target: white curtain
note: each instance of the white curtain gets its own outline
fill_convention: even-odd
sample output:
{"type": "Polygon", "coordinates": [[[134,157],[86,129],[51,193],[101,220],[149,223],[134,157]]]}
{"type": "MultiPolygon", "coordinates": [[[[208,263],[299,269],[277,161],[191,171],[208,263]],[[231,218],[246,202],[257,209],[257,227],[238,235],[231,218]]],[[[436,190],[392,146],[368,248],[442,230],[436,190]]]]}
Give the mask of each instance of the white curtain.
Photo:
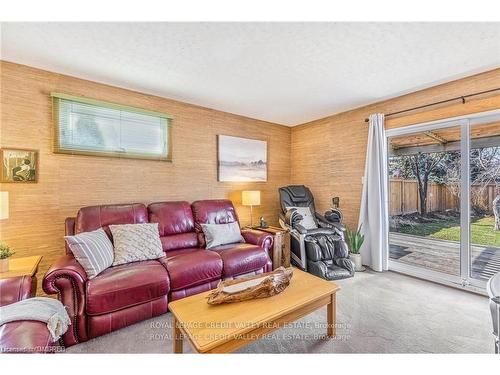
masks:
{"type": "Polygon", "coordinates": [[[386,160],[387,156],[384,123],[384,114],[373,114],[369,116],[369,129],[367,149],[359,223],[362,227],[362,232],[366,237],[360,252],[362,256],[362,263],[377,271],[384,271],[388,269],[388,243],[387,226],[388,218],[387,205],[386,160]]]}

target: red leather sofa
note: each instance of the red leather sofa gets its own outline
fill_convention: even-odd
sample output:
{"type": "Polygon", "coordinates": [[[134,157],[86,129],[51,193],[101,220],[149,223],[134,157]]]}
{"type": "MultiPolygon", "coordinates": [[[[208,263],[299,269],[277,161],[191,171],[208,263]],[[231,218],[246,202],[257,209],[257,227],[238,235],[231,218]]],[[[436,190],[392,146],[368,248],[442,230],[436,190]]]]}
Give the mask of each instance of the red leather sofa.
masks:
{"type": "Polygon", "coordinates": [[[66,219],[66,235],[95,230],[102,227],[110,236],[109,225],[153,222],[157,222],[165,257],[155,260],[137,262],[111,267],[89,281],[85,272],[69,251],[51,266],[43,280],[43,290],[49,294],[58,294],[60,300],[67,308],[73,323],[70,330],[63,336],[64,345],[70,346],[167,312],[168,302],[215,288],[221,279],[231,279],[249,274],[257,274],[273,270],[269,252],[274,238],[267,233],[254,230],[241,230],[245,243],[226,245],[207,250],[200,224],[237,222],[238,218],[231,200],[202,200],[190,204],[184,201],[151,203],[148,207],[142,204],[104,205],[80,208],[76,217],[66,219]]]}
{"type": "MultiPolygon", "coordinates": [[[[11,322],[0,326],[0,352],[11,353],[34,353],[55,352],[59,347],[57,342],[53,343],[45,322],[27,320],[11,322]]],[[[21,276],[0,280],[0,306],[4,306],[32,297],[32,278],[28,276],[21,276]]]]}

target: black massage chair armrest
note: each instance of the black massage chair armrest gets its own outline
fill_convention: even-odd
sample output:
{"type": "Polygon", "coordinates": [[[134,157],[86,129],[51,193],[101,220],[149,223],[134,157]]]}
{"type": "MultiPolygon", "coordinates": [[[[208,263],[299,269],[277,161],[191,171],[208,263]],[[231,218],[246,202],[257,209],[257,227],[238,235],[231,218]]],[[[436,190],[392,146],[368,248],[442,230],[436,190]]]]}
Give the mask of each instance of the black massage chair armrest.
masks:
{"type": "Polygon", "coordinates": [[[294,227],[294,229],[295,229],[301,234],[307,234],[308,230],[301,225],[300,224],[296,224],[294,227]]]}
{"type": "Polygon", "coordinates": [[[306,234],[311,236],[320,235],[326,235],[331,236],[332,239],[336,241],[340,240],[341,238],[337,231],[333,228],[327,227],[321,227],[319,228],[306,230],[306,234]]]}
{"type": "Polygon", "coordinates": [[[345,226],[339,223],[334,223],[329,221],[322,215],[317,212],[315,212],[315,216],[318,221],[318,224],[323,227],[332,228],[334,228],[342,232],[345,231],[345,226]]]}
{"type": "Polygon", "coordinates": [[[296,230],[299,234],[307,234],[307,230],[303,226],[299,224],[295,224],[291,223],[291,217],[290,213],[291,209],[286,213],[288,214],[279,213],[279,217],[280,221],[282,221],[286,227],[286,229],[292,230],[296,230]]]}
{"type": "Polygon", "coordinates": [[[284,223],[284,224],[292,230],[296,230],[301,234],[307,234],[307,229],[306,229],[300,224],[299,224],[303,217],[299,214],[297,212],[295,209],[290,209],[284,214],[280,214],[280,218],[284,223]]]}

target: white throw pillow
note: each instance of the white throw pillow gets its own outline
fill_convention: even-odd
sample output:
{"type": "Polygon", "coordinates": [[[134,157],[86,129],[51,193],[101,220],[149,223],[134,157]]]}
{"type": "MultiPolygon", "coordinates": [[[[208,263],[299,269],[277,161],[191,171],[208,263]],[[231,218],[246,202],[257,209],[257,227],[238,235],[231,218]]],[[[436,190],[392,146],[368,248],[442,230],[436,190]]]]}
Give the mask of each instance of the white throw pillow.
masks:
{"type": "Polygon", "coordinates": [[[229,244],[234,243],[244,242],[238,222],[232,222],[234,223],[222,224],[201,224],[202,229],[205,236],[206,244],[206,248],[209,249],[221,245],[229,244]]]}
{"type": "Polygon", "coordinates": [[[97,229],[97,230],[89,232],[85,232],[72,236],[65,236],[65,239],[70,249],[78,263],[82,266],[86,273],[88,278],[91,279],[112,265],[114,257],[113,250],[113,245],[105,232],[102,228],[97,229]]]}
{"type": "Polygon", "coordinates": [[[299,222],[300,226],[301,224],[306,230],[313,229],[319,228],[318,227],[311,211],[309,207],[286,207],[287,210],[294,209],[295,209],[297,213],[301,215],[304,218],[299,222]]]}
{"type": "Polygon", "coordinates": [[[132,262],[155,259],[161,258],[165,255],[163,251],[158,228],[158,223],[147,223],[145,224],[134,224],[112,225],[109,226],[113,236],[114,248],[114,257],[113,266],[132,262]]]}

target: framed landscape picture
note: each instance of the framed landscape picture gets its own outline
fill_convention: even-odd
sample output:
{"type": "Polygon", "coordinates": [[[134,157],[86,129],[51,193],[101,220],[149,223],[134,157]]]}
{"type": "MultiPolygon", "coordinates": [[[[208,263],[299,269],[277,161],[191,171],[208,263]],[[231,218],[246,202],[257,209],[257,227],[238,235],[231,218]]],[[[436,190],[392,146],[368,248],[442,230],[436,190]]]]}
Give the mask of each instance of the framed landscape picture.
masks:
{"type": "Polygon", "coordinates": [[[0,182],[5,183],[9,182],[22,183],[33,183],[37,182],[38,176],[38,151],[34,150],[9,148],[2,148],[0,151],[0,160],[2,161],[2,165],[0,178],[0,182]]]}
{"type": "Polygon", "coordinates": [[[238,137],[223,135],[218,135],[218,181],[225,182],[263,182],[267,181],[267,142],[265,141],[238,137]]]}

